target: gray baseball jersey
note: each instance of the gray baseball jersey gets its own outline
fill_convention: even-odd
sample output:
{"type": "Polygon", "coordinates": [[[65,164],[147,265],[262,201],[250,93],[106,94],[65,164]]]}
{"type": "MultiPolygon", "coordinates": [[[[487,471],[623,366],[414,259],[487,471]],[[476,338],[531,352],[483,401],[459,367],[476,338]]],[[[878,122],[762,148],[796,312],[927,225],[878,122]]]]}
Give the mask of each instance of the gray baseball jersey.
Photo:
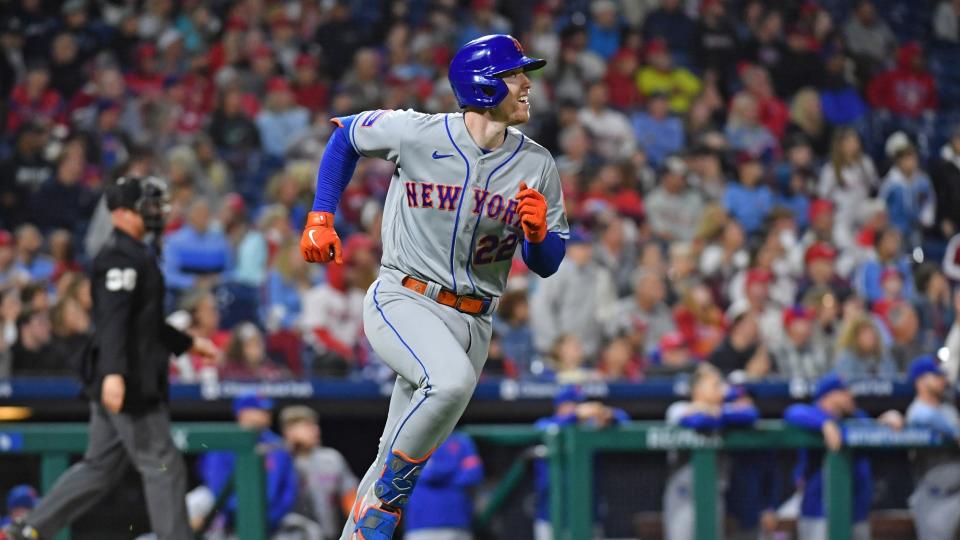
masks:
{"type": "Polygon", "coordinates": [[[341,499],[355,491],[359,482],[342,455],[333,448],[317,448],[307,453],[296,457],[295,464],[300,480],[300,486],[296,507],[297,511],[303,515],[312,517],[321,526],[325,538],[334,538],[340,525],[340,517],[341,499]]]}
{"type": "Polygon", "coordinates": [[[515,196],[522,181],[545,196],[548,205],[547,228],[566,238],[568,231],[559,176],[554,160],[547,150],[514,128],[508,128],[504,144],[489,153],[478,147],[467,131],[463,114],[424,114],[409,110],[376,110],[359,114],[350,125],[349,138],[356,151],[363,156],[382,158],[397,163],[397,168],[385,201],[382,231],[383,252],[382,265],[425,280],[433,281],[460,294],[499,296],[503,291],[515,249],[523,239],[515,196]]]}

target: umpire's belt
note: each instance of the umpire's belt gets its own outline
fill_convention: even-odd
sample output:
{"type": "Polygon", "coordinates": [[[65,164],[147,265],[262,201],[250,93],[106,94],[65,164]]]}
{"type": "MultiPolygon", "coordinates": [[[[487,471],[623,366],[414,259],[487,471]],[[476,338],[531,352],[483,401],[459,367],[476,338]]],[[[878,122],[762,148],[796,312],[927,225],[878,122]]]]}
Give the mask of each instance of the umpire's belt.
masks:
{"type": "Polygon", "coordinates": [[[460,295],[435,283],[423,281],[411,276],[405,276],[401,282],[404,287],[435,300],[438,303],[455,309],[461,312],[472,315],[481,315],[491,313],[495,308],[497,303],[494,298],[468,295],[460,295]]]}

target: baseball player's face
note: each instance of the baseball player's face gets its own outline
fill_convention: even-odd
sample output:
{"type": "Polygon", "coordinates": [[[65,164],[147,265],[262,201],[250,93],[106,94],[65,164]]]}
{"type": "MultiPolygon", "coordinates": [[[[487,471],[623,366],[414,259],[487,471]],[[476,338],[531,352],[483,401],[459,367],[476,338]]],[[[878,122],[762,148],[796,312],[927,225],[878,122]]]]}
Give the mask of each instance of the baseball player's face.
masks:
{"type": "Polygon", "coordinates": [[[919,380],[919,384],[925,387],[926,390],[931,394],[942,399],[943,396],[947,388],[947,382],[946,377],[933,373],[928,373],[919,380]]]}
{"type": "Polygon", "coordinates": [[[511,125],[523,124],[529,120],[530,112],[529,95],[532,83],[522,69],[506,72],[501,78],[507,86],[508,94],[494,110],[492,115],[493,119],[511,125]]]}

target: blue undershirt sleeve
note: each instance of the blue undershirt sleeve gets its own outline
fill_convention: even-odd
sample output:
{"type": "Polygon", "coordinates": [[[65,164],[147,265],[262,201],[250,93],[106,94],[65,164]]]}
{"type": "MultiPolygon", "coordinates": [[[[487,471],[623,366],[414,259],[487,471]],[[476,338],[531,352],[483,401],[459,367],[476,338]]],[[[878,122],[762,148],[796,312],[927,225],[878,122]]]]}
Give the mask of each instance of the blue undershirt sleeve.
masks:
{"type": "Polygon", "coordinates": [[[334,213],[344,190],[350,181],[360,156],[356,149],[351,142],[349,136],[351,125],[355,119],[355,115],[339,119],[338,128],[334,130],[326,146],[317,174],[316,191],[312,210],[334,213]]]}
{"type": "Polygon", "coordinates": [[[532,243],[524,238],[522,246],[522,256],[526,265],[538,275],[545,278],[555,273],[564,257],[565,253],[565,240],[556,232],[550,231],[541,243],[532,243]]]}

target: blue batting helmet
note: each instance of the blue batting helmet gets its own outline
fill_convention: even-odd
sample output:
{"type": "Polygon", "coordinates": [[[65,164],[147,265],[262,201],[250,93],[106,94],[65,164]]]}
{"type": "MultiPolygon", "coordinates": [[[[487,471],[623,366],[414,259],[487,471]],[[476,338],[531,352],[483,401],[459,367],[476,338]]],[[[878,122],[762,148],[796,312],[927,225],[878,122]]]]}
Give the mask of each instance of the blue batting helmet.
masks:
{"type": "Polygon", "coordinates": [[[457,52],[451,62],[448,77],[454,93],[461,108],[469,107],[488,108],[496,107],[506,96],[508,92],[507,86],[498,76],[517,69],[528,71],[541,68],[546,64],[545,60],[526,56],[521,45],[517,39],[509,35],[496,34],[481,37],[467,43],[457,52]]]}

